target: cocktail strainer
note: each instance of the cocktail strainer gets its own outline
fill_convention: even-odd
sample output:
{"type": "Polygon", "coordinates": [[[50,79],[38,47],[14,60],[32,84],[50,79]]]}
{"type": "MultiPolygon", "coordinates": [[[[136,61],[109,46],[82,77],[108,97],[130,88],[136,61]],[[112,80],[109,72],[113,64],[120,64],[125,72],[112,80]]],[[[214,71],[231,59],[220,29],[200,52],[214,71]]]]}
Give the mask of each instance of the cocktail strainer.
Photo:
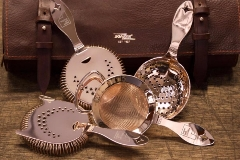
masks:
{"type": "Polygon", "coordinates": [[[59,155],[68,154],[76,151],[80,149],[86,142],[88,138],[87,133],[96,133],[105,137],[112,141],[122,145],[131,146],[136,146],[145,144],[148,142],[148,138],[143,135],[129,131],[116,129],[101,128],[90,123],[88,114],[83,113],[77,109],[73,103],[57,100],[44,96],[40,96],[40,98],[43,102],[43,104],[29,111],[24,117],[22,124],[21,130],[16,131],[17,134],[23,136],[25,141],[35,150],[40,152],[52,155],[59,155]]]}
{"type": "Polygon", "coordinates": [[[151,59],[142,64],[135,74],[135,76],[143,81],[150,87],[156,98],[156,103],[158,111],[164,118],[170,119],[174,117],[183,110],[186,104],[190,95],[190,80],[188,75],[186,71],[182,65],[177,61],[177,53],[180,43],[190,29],[192,24],[193,18],[193,7],[191,1],[185,1],[180,5],[175,14],[173,19],[172,28],[172,40],[168,52],[164,56],[151,59]]]}
{"type": "MultiPolygon", "coordinates": [[[[104,48],[95,46],[85,47],[79,38],[76,31],[74,19],[69,8],[60,0],[52,0],[50,7],[51,13],[54,21],[56,25],[71,41],[75,50],[75,54],[71,58],[63,69],[61,76],[60,85],[64,95],[70,102],[74,102],[74,94],[76,90],[77,85],[84,75],[86,75],[89,71],[93,70],[97,70],[101,72],[106,78],[110,77],[114,75],[121,75],[124,71],[122,64],[119,58],[112,52],[104,48]]],[[[88,104],[91,102],[96,89],[100,86],[100,82],[94,81],[88,84],[85,88],[80,103],[85,109],[91,109],[91,106],[88,104]]]]}
{"type": "MultiPolygon", "coordinates": [[[[149,128],[152,123],[160,125],[167,127],[179,135],[182,139],[191,144],[202,146],[210,145],[214,143],[214,140],[212,136],[208,131],[196,124],[188,122],[175,122],[168,120],[161,116],[161,114],[157,114],[158,110],[156,107],[156,101],[154,93],[151,90],[144,82],[137,78],[132,76],[126,75],[119,76],[114,76],[110,78],[105,80],[102,84],[97,90],[93,99],[92,104],[92,114],[96,124],[102,127],[108,127],[114,129],[120,129],[129,130],[138,133],[142,134],[149,128]]],[[[81,99],[81,90],[84,86],[80,83],[78,89],[76,93],[76,99],[81,99]]],[[[82,106],[78,106],[79,109],[83,110],[82,106]]],[[[76,105],[78,104],[76,101],[76,105]]]]}

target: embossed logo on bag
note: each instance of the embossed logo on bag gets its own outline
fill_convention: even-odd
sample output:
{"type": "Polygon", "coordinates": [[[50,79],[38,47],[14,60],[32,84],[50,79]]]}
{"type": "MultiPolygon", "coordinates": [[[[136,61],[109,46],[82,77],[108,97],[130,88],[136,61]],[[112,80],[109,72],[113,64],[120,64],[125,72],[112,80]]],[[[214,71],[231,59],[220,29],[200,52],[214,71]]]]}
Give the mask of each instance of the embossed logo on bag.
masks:
{"type": "Polygon", "coordinates": [[[119,43],[129,43],[134,40],[136,40],[136,38],[131,37],[134,35],[132,34],[128,35],[127,33],[114,33],[114,37],[115,39],[119,39],[118,42],[119,43]]]}
{"type": "Polygon", "coordinates": [[[64,13],[60,16],[58,20],[60,25],[61,25],[62,29],[63,28],[71,24],[71,22],[69,18],[65,12],[62,12],[64,13]]]}

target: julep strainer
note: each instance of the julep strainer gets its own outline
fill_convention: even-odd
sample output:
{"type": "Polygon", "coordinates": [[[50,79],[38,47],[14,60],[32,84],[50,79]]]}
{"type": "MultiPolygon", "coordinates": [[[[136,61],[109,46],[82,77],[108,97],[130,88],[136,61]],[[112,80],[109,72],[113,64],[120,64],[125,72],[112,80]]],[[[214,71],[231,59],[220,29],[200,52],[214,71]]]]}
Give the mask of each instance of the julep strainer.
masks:
{"type": "Polygon", "coordinates": [[[156,104],[158,109],[158,113],[164,117],[170,119],[174,117],[183,110],[186,104],[190,95],[190,80],[188,75],[186,71],[182,65],[177,61],[177,53],[180,43],[190,29],[192,24],[193,18],[193,7],[191,1],[185,1],[180,5],[175,14],[173,19],[172,28],[172,40],[168,52],[164,56],[151,59],[142,64],[135,74],[135,76],[143,81],[150,87],[156,98],[156,104]]]}
{"type": "MultiPolygon", "coordinates": [[[[182,139],[191,144],[202,146],[210,145],[214,143],[214,140],[211,134],[206,130],[200,126],[193,123],[187,122],[174,122],[166,119],[159,114],[156,114],[157,110],[155,96],[150,89],[144,82],[137,78],[132,76],[126,75],[119,76],[114,76],[110,78],[105,80],[102,84],[97,90],[94,96],[92,103],[92,111],[86,111],[88,112],[92,112],[93,117],[97,125],[101,127],[106,127],[114,129],[118,129],[129,130],[138,133],[142,134],[149,128],[152,123],[164,126],[170,129],[179,135],[182,139]]],[[[84,87],[84,81],[81,81],[75,95],[76,99],[75,103],[82,112],[87,112],[79,106],[77,101],[81,99],[81,94],[84,87]]],[[[89,75],[94,74],[99,75],[102,74],[96,71],[92,71],[89,75]]],[[[101,76],[98,77],[101,79],[101,76]]]]}

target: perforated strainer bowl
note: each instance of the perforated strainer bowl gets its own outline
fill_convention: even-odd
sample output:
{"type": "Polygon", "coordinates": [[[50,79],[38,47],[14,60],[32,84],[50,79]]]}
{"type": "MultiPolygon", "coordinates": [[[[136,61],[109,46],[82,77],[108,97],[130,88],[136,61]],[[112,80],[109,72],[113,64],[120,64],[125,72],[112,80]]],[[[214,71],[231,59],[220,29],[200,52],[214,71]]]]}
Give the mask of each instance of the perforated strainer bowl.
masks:
{"type": "MultiPolygon", "coordinates": [[[[160,100],[159,101],[158,95],[154,94],[154,90],[152,91],[150,87],[144,83],[145,80],[141,80],[135,77],[127,75],[122,75],[118,76],[114,76],[105,80],[100,87],[96,91],[92,103],[92,109],[94,120],[98,126],[105,127],[131,130],[137,133],[144,133],[150,126],[153,123],[167,127],[176,133],[184,140],[191,144],[202,146],[210,145],[214,143],[214,140],[211,134],[206,130],[200,126],[189,122],[183,122],[179,123],[167,120],[161,114],[157,114],[160,100]]],[[[172,97],[178,97],[177,95],[173,95],[173,93],[177,93],[181,96],[176,102],[181,103],[181,97],[184,86],[190,82],[186,72],[182,66],[177,62],[175,49],[177,49],[181,40],[186,34],[190,27],[189,20],[187,24],[189,28],[179,29],[179,36],[173,38],[169,51],[165,57],[155,62],[151,62],[148,68],[144,68],[143,73],[147,72],[151,73],[149,77],[156,75],[161,75],[158,81],[162,81],[168,83],[173,81],[178,83],[169,84],[163,87],[163,92],[165,95],[168,89],[172,97]],[[159,71],[153,66],[159,63],[160,63],[159,71]],[[182,83],[186,74],[186,81],[182,83]],[[162,77],[167,77],[166,81],[162,77]],[[175,84],[177,89],[173,89],[175,84]]],[[[85,86],[85,80],[83,79],[79,84],[76,93],[76,99],[75,103],[77,107],[81,109],[77,102],[81,100],[81,94],[85,86]]],[[[189,0],[188,3],[183,4],[178,11],[180,13],[185,15],[185,10],[183,14],[183,7],[188,7],[189,0]]],[[[172,26],[176,29],[183,26],[183,22],[180,26],[172,26]]],[[[190,92],[190,85],[186,85],[188,88],[184,88],[190,92]]],[[[186,17],[189,13],[192,17],[192,12],[186,12],[186,17]]],[[[98,81],[104,80],[100,75],[98,81]]],[[[178,20],[185,21],[180,16],[178,20]]],[[[96,77],[102,73],[96,73],[96,77]]],[[[93,73],[89,73],[87,76],[91,75],[93,73]]],[[[157,83],[158,80],[153,78],[157,83]]],[[[183,103],[182,107],[185,107],[183,103]]],[[[189,95],[188,91],[187,95],[189,95]]],[[[171,99],[170,103],[172,103],[171,99]]]]}
{"type": "Polygon", "coordinates": [[[186,70],[184,68],[177,60],[177,52],[180,44],[183,39],[190,29],[192,24],[193,18],[193,7],[191,1],[186,1],[181,4],[177,10],[173,19],[172,28],[172,40],[168,52],[164,56],[151,59],[144,63],[140,67],[135,74],[135,76],[143,81],[150,87],[156,98],[157,112],[166,118],[170,119],[174,117],[179,113],[180,113],[185,106],[188,100],[190,93],[190,80],[186,70]]]}

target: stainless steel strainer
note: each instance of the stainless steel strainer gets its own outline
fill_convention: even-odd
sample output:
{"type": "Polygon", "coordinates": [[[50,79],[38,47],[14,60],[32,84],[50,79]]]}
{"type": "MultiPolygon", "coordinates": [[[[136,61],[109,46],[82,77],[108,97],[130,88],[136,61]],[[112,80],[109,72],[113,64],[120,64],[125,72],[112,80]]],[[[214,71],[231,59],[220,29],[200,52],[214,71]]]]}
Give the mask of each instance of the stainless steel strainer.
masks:
{"type": "Polygon", "coordinates": [[[32,147],[36,150],[38,150],[43,153],[53,154],[57,155],[69,153],[75,151],[84,145],[87,139],[87,133],[95,133],[103,136],[116,143],[123,145],[130,146],[134,146],[143,145],[148,142],[148,138],[143,135],[129,131],[117,129],[113,129],[103,128],[95,126],[89,122],[89,115],[78,110],[73,103],[57,100],[44,96],[40,96],[40,98],[43,102],[43,104],[34,110],[25,118],[23,123],[25,127],[22,127],[22,129],[16,131],[17,134],[23,136],[32,147]]]}
{"type": "Polygon", "coordinates": [[[186,71],[182,65],[177,61],[177,52],[180,44],[183,39],[190,29],[192,24],[193,18],[193,7],[191,1],[185,1],[180,5],[175,14],[173,19],[172,28],[172,40],[168,52],[164,56],[151,59],[142,64],[135,74],[135,76],[143,81],[150,87],[156,98],[156,103],[159,114],[168,119],[172,118],[182,111],[186,104],[190,95],[190,80],[188,75],[186,71]]]}
{"type": "MultiPolygon", "coordinates": [[[[164,118],[159,114],[156,114],[157,110],[156,105],[156,101],[154,93],[151,90],[144,82],[137,78],[132,76],[126,75],[122,75],[120,76],[114,76],[110,78],[105,80],[102,84],[97,90],[93,99],[92,104],[92,114],[95,121],[98,126],[103,127],[107,127],[116,129],[120,129],[129,130],[138,133],[142,134],[149,128],[152,123],[160,125],[167,127],[179,135],[182,139],[191,144],[202,146],[211,145],[215,142],[211,134],[206,130],[200,126],[193,123],[187,122],[180,122],[180,123],[171,121],[164,118]]],[[[79,88],[76,92],[76,99],[81,99],[81,90],[84,86],[81,84],[79,84],[79,88]]],[[[79,105],[78,108],[84,111],[79,105]]],[[[75,105],[78,105],[77,101],[75,105]]]]}
{"type": "MultiPolygon", "coordinates": [[[[61,76],[60,85],[64,95],[70,102],[74,102],[74,94],[76,90],[77,86],[79,82],[89,71],[93,70],[97,70],[101,72],[106,78],[110,77],[114,75],[121,75],[124,71],[123,65],[118,57],[112,52],[102,47],[95,46],[85,47],[79,38],[77,34],[75,26],[75,22],[70,10],[61,0],[52,0],[50,7],[51,13],[54,21],[56,25],[71,41],[75,50],[75,54],[71,58],[63,69],[61,76]]],[[[100,83],[96,81],[93,81],[86,86],[84,90],[80,104],[86,109],[91,109],[91,106],[88,104],[91,102],[96,89],[100,86],[100,83]]]]}

